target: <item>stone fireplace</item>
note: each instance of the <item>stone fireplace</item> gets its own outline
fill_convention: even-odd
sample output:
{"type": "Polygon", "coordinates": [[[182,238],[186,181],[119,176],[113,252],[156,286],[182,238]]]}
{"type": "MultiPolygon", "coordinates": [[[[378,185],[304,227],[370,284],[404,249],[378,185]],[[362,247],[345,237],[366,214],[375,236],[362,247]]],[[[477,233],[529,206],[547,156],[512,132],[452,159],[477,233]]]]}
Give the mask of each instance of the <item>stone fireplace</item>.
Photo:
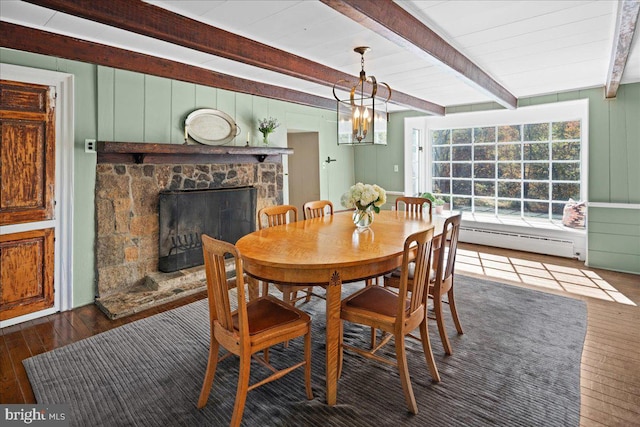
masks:
{"type": "MultiPolygon", "coordinates": [[[[199,163],[199,156],[192,156],[194,163],[184,163],[186,155],[181,157],[181,163],[165,163],[168,159],[156,164],[118,163],[119,157],[99,156],[96,171],[96,191],[95,195],[96,217],[96,304],[111,318],[121,317],[179,297],[201,291],[205,287],[203,266],[198,266],[169,273],[159,272],[159,203],[160,193],[202,189],[225,189],[239,187],[254,188],[256,195],[256,211],[265,206],[283,203],[283,170],[280,156],[271,156],[281,161],[262,161],[257,160],[241,163],[199,163]]],[[[132,145],[161,145],[157,144],[127,144],[132,145]]]]}

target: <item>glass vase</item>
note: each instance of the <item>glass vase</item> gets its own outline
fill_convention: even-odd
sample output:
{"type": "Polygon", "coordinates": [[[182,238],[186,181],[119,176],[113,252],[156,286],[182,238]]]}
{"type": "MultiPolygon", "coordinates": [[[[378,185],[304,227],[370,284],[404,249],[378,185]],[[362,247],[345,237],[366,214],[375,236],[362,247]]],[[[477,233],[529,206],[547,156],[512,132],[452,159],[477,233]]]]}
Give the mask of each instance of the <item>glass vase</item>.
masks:
{"type": "Polygon", "coordinates": [[[358,229],[362,230],[366,229],[370,227],[374,220],[374,212],[373,207],[370,206],[365,209],[361,209],[355,208],[352,219],[354,223],[358,229]]]}
{"type": "Polygon", "coordinates": [[[268,146],[269,144],[269,133],[263,133],[263,139],[262,141],[264,146],[268,146]]]}

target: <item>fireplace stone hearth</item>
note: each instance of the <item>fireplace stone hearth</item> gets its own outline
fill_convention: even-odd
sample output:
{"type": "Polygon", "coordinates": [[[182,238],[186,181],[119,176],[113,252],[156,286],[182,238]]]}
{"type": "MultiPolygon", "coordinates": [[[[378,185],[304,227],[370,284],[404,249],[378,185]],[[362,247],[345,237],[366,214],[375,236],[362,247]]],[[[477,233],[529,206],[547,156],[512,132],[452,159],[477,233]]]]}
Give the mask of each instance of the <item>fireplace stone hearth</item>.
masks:
{"type": "Polygon", "coordinates": [[[124,164],[98,163],[96,170],[96,191],[95,195],[96,217],[96,303],[110,318],[117,318],[197,292],[205,290],[204,269],[200,266],[169,273],[160,273],[158,266],[159,251],[158,247],[159,231],[158,201],[160,192],[211,188],[254,187],[257,191],[256,211],[265,206],[283,204],[283,170],[281,162],[241,164],[124,164]],[[177,283],[175,277],[181,278],[177,283]]]}

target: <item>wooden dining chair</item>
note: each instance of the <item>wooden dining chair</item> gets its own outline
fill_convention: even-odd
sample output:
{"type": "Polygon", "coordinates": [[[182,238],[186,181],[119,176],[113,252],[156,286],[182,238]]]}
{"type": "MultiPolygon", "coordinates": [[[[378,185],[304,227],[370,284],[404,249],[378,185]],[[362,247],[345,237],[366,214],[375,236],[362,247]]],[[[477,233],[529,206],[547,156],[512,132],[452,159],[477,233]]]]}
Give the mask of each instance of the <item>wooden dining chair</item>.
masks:
{"type": "MultiPolygon", "coordinates": [[[[296,207],[291,205],[277,205],[265,207],[259,210],[258,215],[258,228],[261,229],[273,226],[286,224],[290,222],[298,222],[298,211],[296,207]]],[[[310,301],[312,294],[312,287],[301,285],[277,284],[274,285],[283,293],[283,301],[294,306],[299,301],[304,299],[306,303],[310,301]],[[298,298],[298,291],[303,291],[304,295],[298,298]]],[[[268,282],[263,285],[263,294],[268,294],[268,282]]]]}
{"type": "Polygon", "coordinates": [[[332,202],[327,200],[318,200],[314,201],[306,202],[303,206],[303,211],[304,219],[309,219],[313,218],[322,217],[326,215],[334,215],[334,208],[332,202]]]}
{"type": "Polygon", "coordinates": [[[395,204],[395,208],[398,212],[402,210],[407,212],[416,213],[423,213],[423,208],[426,203],[427,207],[427,212],[430,216],[432,213],[432,204],[430,200],[425,198],[419,197],[400,196],[396,198],[395,204]]]}
{"type": "Polygon", "coordinates": [[[206,371],[197,405],[200,409],[206,405],[214,379],[218,362],[233,354],[239,356],[240,364],[235,402],[230,426],[240,426],[248,391],[279,378],[300,367],[305,367],[305,385],[307,398],[312,400],[311,375],[311,318],[306,313],[271,296],[266,295],[247,303],[245,289],[241,255],[235,246],[227,242],[217,240],[203,234],[202,238],[207,284],[210,325],[210,346],[206,371]],[[268,363],[268,348],[276,344],[286,342],[304,335],[304,360],[288,367],[277,370],[268,363]],[[233,259],[236,273],[237,309],[233,311],[225,268],[225,257],[230,255],[233,259]],[[262,365],[268,367],[274,373],[263,380],[249,385],[251,358],[256,359],[262,365]],[[220,345],[228,351],[222,357],[218,357],[220,345]],[[255,353],[263,351],[263,357],[259,358],[255,353]]]}
{"type": "Polygon", "coordinates": [[[371,359],[398,367],[407,406],[410,412],[417,414],[418,410],[410,380],[405,349],[405,337],[418,327],[427,364],[433,380],[439,382],[440,378],[432,352],[427,327],[426,311],[427,295],[426,285],[428,280],[432,241],[434,232],[433,227],[413,234],[405,240],[402,260],[399,292],[395,292],[387,288],[379,286],[366,287],[344,299],[341,304],[341,320],[381,329],[385,334],[380,344],[373,349],[367,350],[345,344],[342,331],[340,335],[340,346],[338,374],[340,377],[345,349],[351,350],[371,359]],[[394,338],[396,359],[392,360],[375,354],[392,338],[394,338]],[[408,269],[411,262],[415,264],[413,293],[408,293],[408,269]]]}
{"type": "Polygon", "coordinates": [[[443,303],[448,304],[458,334],[463,334],[463,330],[459,318],[455,302],[454,287],[454,280],[455,264],[461,220],[461,214],[449,217],[445,222],[443,232],[439,239],[434,240],[434,274],[430,281],[428,296],[433,299],[434,309],[434,314],[437,324],[440,337],[446,354],[450,355],[453,353],[451,344],[447,334],[443,314],[443,303]],[[442,300],[446,293],[448,300],[442,300]]]}
{"type": "MultiPolygon", "coordinates": [[[[437,322],[439,334],[446,354],[452,355],[452,347],[447,333],[443,316],[443,303],[449,305],[451,314],[458,334],[463,334],[455,302],[454,285],[455,261],[457,250],[461,218],[461,213],[445,219],[442,235],[434,238],[433,249],[433,265],[429,280],[428,295],[433,300],[434,310],[434,317],[437,322]],[[446,293],[447,300],[443,299],[446,293]]],[[[399,288],[401,273],[398,269],[384,277],[384,287],[390,287],[399,288]]],[[[409,271],[409,291],[412,291],[414,280],[411,265],[409,271]]]]}

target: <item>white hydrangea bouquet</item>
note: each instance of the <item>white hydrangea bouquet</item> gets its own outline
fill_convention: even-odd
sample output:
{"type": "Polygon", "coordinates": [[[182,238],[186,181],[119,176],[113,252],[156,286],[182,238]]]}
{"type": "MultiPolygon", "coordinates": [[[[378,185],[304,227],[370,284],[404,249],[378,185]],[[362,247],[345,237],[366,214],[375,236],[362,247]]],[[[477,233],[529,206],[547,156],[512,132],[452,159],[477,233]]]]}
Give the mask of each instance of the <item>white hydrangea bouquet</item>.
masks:
{"type": "Polygon", "coordinates": [[[380,213],[380,207],[386,203],[386,191],[378,185],[365,184],[361,183],[357,183],[341,196],[341,204],[346,208],[355,209],[353,216],[354,224],[360,228],[367,228],[373,221],[373,212],[380,213]]]}

